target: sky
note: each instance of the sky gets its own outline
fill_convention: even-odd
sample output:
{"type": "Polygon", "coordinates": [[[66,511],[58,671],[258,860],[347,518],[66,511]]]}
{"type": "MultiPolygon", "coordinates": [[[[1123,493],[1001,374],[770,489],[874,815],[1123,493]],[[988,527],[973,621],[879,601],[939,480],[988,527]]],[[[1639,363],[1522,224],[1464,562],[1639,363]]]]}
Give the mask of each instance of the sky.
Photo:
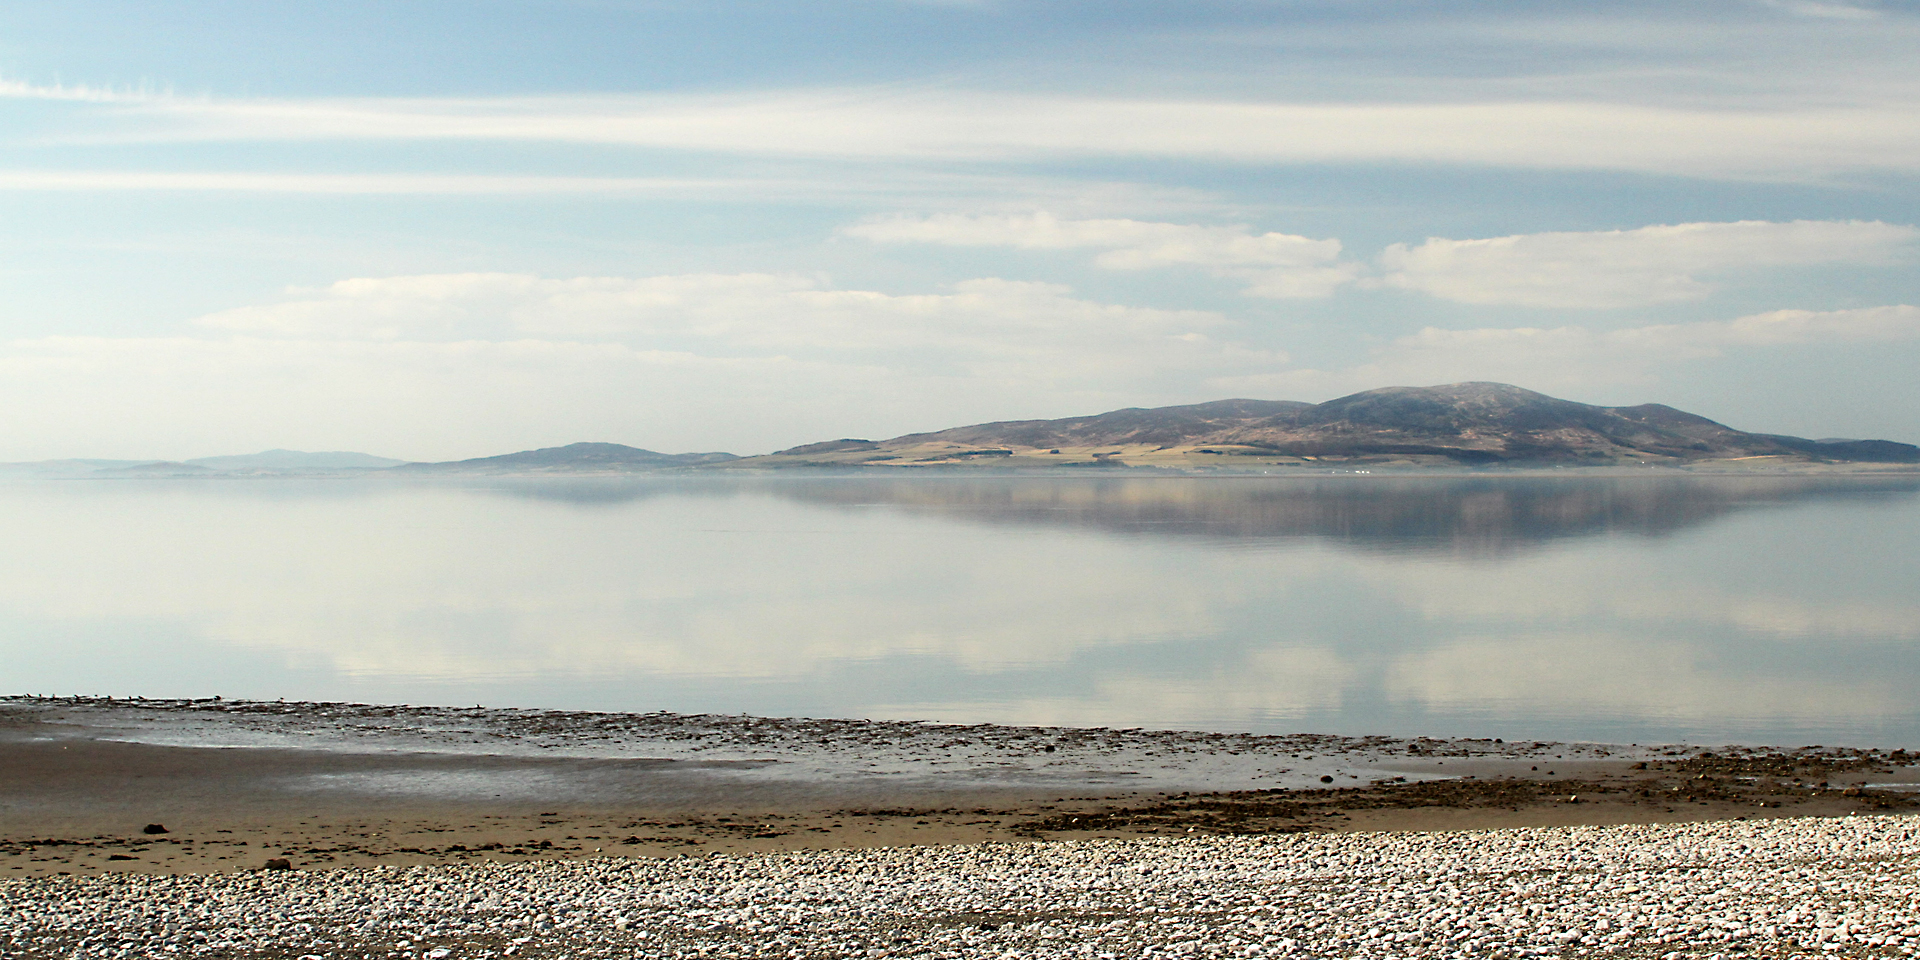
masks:
{"type": "Polygon", "coordinates": [[[759,453],[807,442],[1236,397],[1321,401],[1374,387],[1495,380],[1595,404],[1665,403],[1759,432],[1920,441],[1920,3],[1747,0],[1622,3],[1207,0],[1177,3],[974,0],[339,0],[279,3],[73,1],[8,3],[0,61],[0,459],[194,457],[293,447],[437,461],[594,439],[663,450],[759,453]]]}

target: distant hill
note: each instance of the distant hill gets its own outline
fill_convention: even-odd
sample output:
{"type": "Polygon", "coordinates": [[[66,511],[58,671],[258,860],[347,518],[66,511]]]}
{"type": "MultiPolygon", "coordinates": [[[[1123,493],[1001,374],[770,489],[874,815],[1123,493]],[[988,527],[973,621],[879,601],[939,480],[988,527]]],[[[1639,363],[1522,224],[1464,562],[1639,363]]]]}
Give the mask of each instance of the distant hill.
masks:
{"type": "Polygon", "coordinates": [[[309,452],[275,449],[253,454],[205,457],[186,460],[186,464],[222,471],[300,472],[317,471],[382,469],[399,465],[407,461],[354,452],[309,452]]]}
{"type": "Polygon", "coordinates": [[[613,443],[582,442],[568,445],[458,461],[409,463],[393,468],[391,473],[404,475],[471,474],[487,475],[532,474],[627,473],[715,464],[740,459],[732,454],[715,452],[703,453],[667,454],[613,443]]]}
{"type": "Polygon", "coordinates": [[[58,459],[41,461],[0,463],[0,478],[17,479],[52,479],[75,478],[93,475],[103,470],[136,466],[153,461],[97,459],[58,459]]]}
{"type": "Polygon", "coordinates": [[[406,461],[352,452],[310,452],[276,449],[253,454],[204,457],[183,461],[76,459],[0,464],[0,477],[43,479],[206,477],[255,475],[268,476],[329,476],[385,469],[406,461]]]}
{"type": "Polygon", "coordinates": [[[253,454],[206,457],[183,461],[73,459],[24,463],[0,463],[0,478],[24,479],[351,476],[579,474],[632,473],[713,465],[739,458],[729,453],[666,454],[618,444],[589,442],[451,462],[410,462],[353,452],[307,452],[275,449],[253,454]]]}
{"type": "Polygon", "coordinates": [[[163,461],[154,461],[125,466],[102,468],[94,473],[99,476],[141,477],[145,478],[210,476],[218,472],[210,468],[185,462],[163,461]]]}
{"type": "Polygon", "coordinates": [[[1152,409],[1131,408],[1088,417],[987,423],[878,441],[850,439],[808,445],[725,463],[722,468],[991,465],[1006,468],[1144,466],[1192,469],[1327,465],[1582,465],[1841,462],[1920,463],[1920,446],[1883,440],[1816,440],[1745,432],[1661,404],[1604,407],[1563,400],[1507,384],[1476,382],[1430,387],[1390,387],[1366,391],[1319,404],[1241,399],[1152,409]]]}

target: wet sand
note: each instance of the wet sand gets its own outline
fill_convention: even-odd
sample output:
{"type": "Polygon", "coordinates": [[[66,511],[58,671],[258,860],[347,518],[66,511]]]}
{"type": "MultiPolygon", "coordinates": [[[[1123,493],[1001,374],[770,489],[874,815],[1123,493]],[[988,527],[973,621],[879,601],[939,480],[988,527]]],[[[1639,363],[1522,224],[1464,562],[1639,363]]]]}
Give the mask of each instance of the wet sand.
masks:
{"type": "Polygon", "coordinates": [[[883,847],[976,842],[1679,822],[1898,812],[1920,806],[1920,771],[1910,754],[1830,748],[1732,748],[1191,733],[389,707],[336,704],[11,699],[0,700],[0,878],[67,874],[232,872],[284,859],[295,869],[883,847]]]}

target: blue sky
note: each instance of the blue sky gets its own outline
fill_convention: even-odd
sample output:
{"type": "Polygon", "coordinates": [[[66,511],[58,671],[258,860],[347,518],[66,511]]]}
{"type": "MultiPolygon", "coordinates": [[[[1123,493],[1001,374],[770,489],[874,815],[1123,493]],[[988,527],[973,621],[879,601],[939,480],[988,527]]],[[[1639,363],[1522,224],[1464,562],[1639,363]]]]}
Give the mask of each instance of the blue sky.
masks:
{"type": "Polygon", "coordinates": [[[1243,396],[1316,401],[1375,386],[1497,379],[1592,403],[1668,402],[1751,430],[1920,440],[1920,292],[1914,289],[1920,242],[1920,8],[1903,2],[1415,3],[599,2],[15,4],[0,54],[0,459],[199,456],[287,446],[438,460],[595,438],[661,449],[754,452],[835,436],[885,436],[970,422],[1243,396]]]}

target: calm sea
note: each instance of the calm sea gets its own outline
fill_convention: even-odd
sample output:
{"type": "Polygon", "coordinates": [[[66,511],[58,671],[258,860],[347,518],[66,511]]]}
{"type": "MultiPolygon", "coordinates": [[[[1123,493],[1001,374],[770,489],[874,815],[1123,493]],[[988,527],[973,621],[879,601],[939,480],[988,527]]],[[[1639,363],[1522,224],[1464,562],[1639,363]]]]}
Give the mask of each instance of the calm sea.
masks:
{"type": "Polygon", "coordinates": [[[189,696],[1216,729],[1233,731],[1920,746],[1920,479],[1357,477],[1201,479],[692,479],[414,484],[368,481],[81,481],[0,486],[0,693],[189,696]]]}

